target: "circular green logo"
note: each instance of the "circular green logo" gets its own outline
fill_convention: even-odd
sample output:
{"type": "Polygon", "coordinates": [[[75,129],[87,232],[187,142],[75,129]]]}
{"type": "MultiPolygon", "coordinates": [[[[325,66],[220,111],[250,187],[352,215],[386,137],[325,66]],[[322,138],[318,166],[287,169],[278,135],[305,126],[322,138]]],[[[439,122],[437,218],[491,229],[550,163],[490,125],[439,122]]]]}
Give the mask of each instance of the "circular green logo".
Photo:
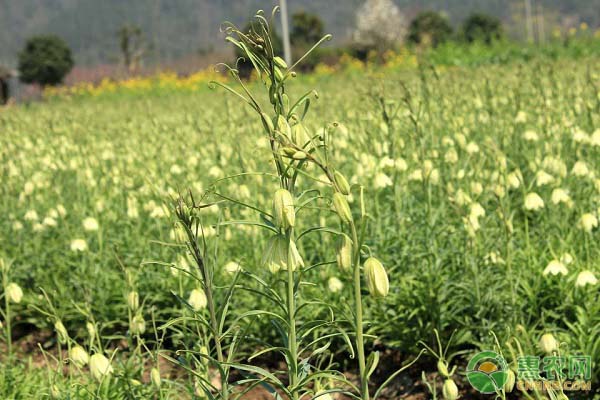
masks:
{"type": "Polygon", "coordinates": [[[508,374],[508,367],[506,362],[502,356],[492,351],[485,351],[477,354],[471,359],[467,367],[467,378],[471,385],[477,390],[482,393],[487,394],[495,393],[503,387],[507,380],[508,374]]]}

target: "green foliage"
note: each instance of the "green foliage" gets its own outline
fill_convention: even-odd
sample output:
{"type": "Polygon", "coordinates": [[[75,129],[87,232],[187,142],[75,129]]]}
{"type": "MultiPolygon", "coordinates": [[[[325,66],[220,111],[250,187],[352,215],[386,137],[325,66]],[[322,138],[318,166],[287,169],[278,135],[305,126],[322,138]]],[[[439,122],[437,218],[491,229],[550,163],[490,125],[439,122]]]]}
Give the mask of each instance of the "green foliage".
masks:
{"type": "Polygon", "coordinates": [[[310,47],[324,36],[324,23],[318,15],[300,11],[292,15],[291,28],[291,39],[292,45],[302,47],[310,47]]]}
{"type": "Polygon", "coordinates": [[[503,30],[501,21],[496,17],[490,15],[479,13],[473,13],[463,23],[462,28],[464,39],[469,42],[480,41],[490,45],[493,41],[501,39],[503,35],[503,30]]]}
{"type": "Polygon", "coordinates": [[[435,46],[447,40],[451,37],[453,30],[447,18],[438,12],[432,11],[425,11],[418,14],[410,23],[408,35],[408,41],[417,44],[423,43],[435,46]]]}
{"type": "Polygon", "coordinates": [[[23,49],[19,54],[19,65],[20,79],[26,83],[36,83],[43,86],[60,84],[68,73],[72,68],[74,64],[73,58],[70,49],[64,40],[57,36],[53,35],[42,35],[32,37],[27,41],[23,49]]]}

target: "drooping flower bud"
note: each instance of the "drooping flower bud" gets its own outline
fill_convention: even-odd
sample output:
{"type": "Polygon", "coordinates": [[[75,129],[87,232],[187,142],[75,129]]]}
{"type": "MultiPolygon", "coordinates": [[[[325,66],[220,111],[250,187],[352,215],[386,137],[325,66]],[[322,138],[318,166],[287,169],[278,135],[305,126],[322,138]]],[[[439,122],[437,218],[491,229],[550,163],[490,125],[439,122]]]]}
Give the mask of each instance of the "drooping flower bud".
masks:
{"type": "Polygon", "coordinates": [[[90,367],[90,371],[93,377],[98,381],[102,381],[104,377],[111,375],[114,371],[113,367],[110,364],[110,362],[103,354],[97,353],[90,357],[90,362],[89,360],[90,367]]]}
{"type": "Polygon", "coordinates": [[[89,322],[86,322],[86,329],[90,338],[90,340],[94,340],[96,336],[96,329],[95,325],[91,322],[87,321],[89,322]]]}
{"type": "Polygon", "coordinates": [[[304,267],[304,262],[298,251],[294,242],[288,240],[285,236],[279,235],[274,235],[269,241],[263,260],[263,264],[267,266],[271,273],[277,273],[280,269],[287,270],[289,265],[293,272],[298,267],[304,267]]]}
{"type": "Polygon", "coordinates": [[[75,345],[70,349],[69,354],[70,359],[72,360],[74,364],[81,368],[88,364],[89,360],[89,356],[85,349],[79,345],[75,345]]]}
{"type": "Polygon", "coordinates": [[[301,122],[297,122],[291,129],[291,139],[293,143],[299,147],[304,148],[305,145],[311,141],[311,138],[307,130],[301,122]]]}
{"type": "Polygon", "coordinates": [[[193,289],[190,293],[188,300],[189,305],[191,306],[194,311],[198,311],[205,308],[207,305],[207,299],[206,295],[204,291],[200,289],[193,289]]]}
{"type": "Polygon", "coordinates": [[[539,344],[540,349],[546,353],[549,354],[553,353],[553,352],[558,350],[559,344],[557,340],[555,338],[551,333],[545,333],[541,338],[539,344]]]}
{"type": "Polygon", "coordinates": [[[57,320],[54,325],[55,331],[56,331],[59,342],[65,344],[68,340],[69,336],[67,331],[63,323],[59,320],[57,320]]]}
{"type": "Polygon", "coordinates": [[[350,191],[350,186],[346,178],[339,171],[335,171],[334,174],[334,180],[337,187],[341,193],[345,195],[349,195],[350,191]]]}
{"type": "Polygon", "coordinates": [[[389,282],[387,272],[379,260],[373,257],[371,257],[366,260],[364,265],[366,281],[369,292],[375,297],[386,297],[389,291],[389,282]]]}
{"type": "Polygon", "coordinates": [[[448,364],[443,360],[440,359],[437,364],[437,368],[440,375],[445,378],[449,378],[448,364]]]}
{"type": "Polygon", "coordinates": [[[151,369],[150,375],[152,384],[154,385],[156,389],[160,389],[161,385],[161,378],[159,370],[155,367],[151,369]]]}
{"type": "Polygon", "coordinates": [[[442,392],[445,400],[456,400],[458,397],[458,388],[454,381],[451,379],[446,379],[444,383],[442,392]]]}
{"type": "Polygon", "coordinates": [[[504,385],[504,389],[506,393],[509,393],[513,391],[516,381],[516,377],[514,372],[510,369],[508,369],[507,373],[507,377],[506,381],[504,385]]]}
{"type": "Polygon", "coordinates": [[[291,136],[291,128],[288,122],[282,115],[278,115],[276,122],[277,120],[276,128],[279,132],[288,138],[292,137],[291,136]]]}
{"type": "Polygon", "coordinates": [[[290,192],[285,189],[278,189],[275,193],[273,200],[273,211],[275,219],[276,225],[282,229],[286,229],[294,226],[295,222],[295,211],[294,207],[293,198],[290,192]]]}
{"type": "Polygon", "coordinates": [[[342,221],[349,224],[352,220],[352,214],[348,203],[345,196],[341,192],[337,192],[333,194],[333,205],[336,212],[342,221]]]}
{"type": "Polygon", "coordinates": [[[139,307],[139,295],[137,291],[130,291],[127,297],[127,303],[130,310],[134,311],[138,309],[139,307]]]}
{"type": "Polygon", "coordinates": [[[61,392],[59,388],[56,384],[53,384],[51,387],[51,396],[53,399],[57,399],[61,398],[61,392]]]}
{"type": "Polygon", "coordinates": [[[136,334],[142,334],[145,332],[146,326],[145,320],[141,314],[137,314],[132,318],[130,326],[131,333],[136,334]]]}
{"type": "Polygon", "coordinates": [[[281,57],[277,56],[276,56],[273,58],[274,64],[281,68],[286,69],[288,68],[287,64],[281,57]]]}
{"type": "Polygon", "coordinates": [[[339,267],[344,270],[348,270],[352,267],[353,248],[353,244],[351,239],[346,235],[342,234],[338,240],[337,249],[336,260],[339,267]]]}
{"type": "Polygon", "coordinates": [[[21,302],[23,296],[23,292],[21,288],[17,283],[11,282],[6,286],[5,290],[5,294],[10,302],[16,303],[17,304],[21,302]]]}

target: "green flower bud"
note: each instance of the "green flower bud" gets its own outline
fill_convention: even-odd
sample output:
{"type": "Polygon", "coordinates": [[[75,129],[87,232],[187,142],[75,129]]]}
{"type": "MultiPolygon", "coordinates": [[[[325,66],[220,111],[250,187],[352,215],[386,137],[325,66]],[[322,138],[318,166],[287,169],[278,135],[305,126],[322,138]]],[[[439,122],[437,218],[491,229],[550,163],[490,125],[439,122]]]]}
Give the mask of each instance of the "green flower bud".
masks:
{"type": "Polygon", "coordinates": [[[438,371],[442,377],[447,378],[449,378],[449,374],[448,367],[447,363],[443,360],[439,360],[437,364],[437,367],[438,371]]]}
{"type": "Polygon", "coordinates": [[[93,341],[95,339],[96,335],[96,329],[95,325],[91,322],[87,321],[89,322],[86,322],[86,329],[90,338],[93,341]]]}
{"type": "Polygon", "coordinates": [[[299,253],[295,244],[293,241],[288,241],[285,236],[277,235],[270,238],[263,260],[263,264],[267,266],[271,273],[275,273],[280,270],[287,270],[289,266],[293,271],[298,267],[303,267],[304,263],[302,258],[299,253]]]}
{"type": "Polygon", "coordinates": [[[282,134],[289,138],[291,137],[291,128],[288,122],[283,116],[279,115],[277,117],[277,130],[282,134]]]}
{"type": "Polygon", "coordinates": [[[205,292],[201,289],[193,289],[190,293],[188,300],[189,304],[195,312],[199,311],[207,306],[207,298],[205,292]]]}
{"type": "Polygon", "coordinates": [[[132,319],[130,326],[130,329],[133,334],[140,334],[140,335],[144,333],[146,328],[146,324],[144,319],[142,315],[138,314],[136,314],[132,319]]]}
{"type": "Polygon", "coordinates": [[[86,352],[84,348],[78,345],[75,345],[70,349],[69,354],[70,359],[74,362],[74,364],[81,368],[88,364],[89,360],[89,356],[87,352],[86,352]]]}
{"type": "Polygon", "coordinates": [[[277,81],[283,81],[284,77],[284,75],[280,68],[279,69],[276,65],[274,68],[275,77],[277,81]]]}
{"type": "Polygon", "coordinates": [[[307,156],[305,152],[301,151],[296,151],[292,156],[293,159],[297,160],[301,160],[306,159],[307,156]]]}
{"type": "Polygon", "coordinates": [[[334,174],[334,180],[337,187],[342,194],[347,195],[350,193],[350,186],[348,182],[344,176],[339,171],[335,171],[334,174]]]}
{"type": "Polygon", "coordinates": [[[137,291],[132,291],[128,294],[127,299],[127,303],[130,310],[134,311],[138,309],[139,307],[139,295],[137,291]]]}
{"type": "Polygon", "coordinates": [[[261,118],[263,122],[263,124],[267,129],[269,132],[270,133],[274,131],[274,126],[273,122],[266,113],[261,113],[261,118]]]}
{"type": "Polygon", "coordinates": [[[379,260],[373,257],[371,257],[366,260],[364,265],[366,281],[369,292],[375,297],[386,297],[389,291],[389,283],[388,276],[385,269],[379,260]]]}
{"type": "Polygon", "coordinates": [[[516,379],[515,374],[510,368],[507,372],[507,379],[504,385],[504,389],[506,393],[509,393],[513,391],[515,385],[516,379]]]}
{"type": "Polygon", "coordinates": [[[273,200],[273,211],[275,219],[276,224],[279,228],[286,229],[294,226],[295,222],[295,211],[294,207],[293,198],[290,192],[285,189],[278,189],[275,193],[273,200]]]}
{"type": "Polygon", "coordinates": [[[156,389],[160,389],[161,385],[161,378],[159,370],[155,367],[151,369],[150,375],[152,384],[154,385],[156,389]]]}
{"type": "Polygon", "coordinates": [[[53,399],[57,399],[61,398],[61,392],[57,385],[55,384],[54,383],[51,387],[51,396],[53,399]]]}
{"type": "Polygon", "coordinates": [[[353,249],[353,244],[351,239],[346,235],[342,234],[338,240],[337,249],[336,260],[339,267],[343,270],[348,270],[352,267],[353,249]]]}
{"type": "Polygon", "coordinates": [[[444,383],[442,392],[445,400],[456,400],[458,397],[458,390],[457,386],[453,380],[451,379],[447,379],[444,383]]]}
{"type": "Polygon", "coordinates": [[[541,350],[548,354],[550,354],[558,350],[559,344],[557,340],[555,338],[551,333],[547,333],[542,336],[539,343],[539,346],[541,350]]]}
{"type": "Polygon", "coordinates": [[[298,123],[294,125],[291,129],[291,139],[293,143],[300,147],[304,148],[304,146],[312,140],[308,132],[302,123],[298,121],[298,123]]]}
{"type": "Polygon", "coordinates": [[[65,327],[61,321],[57,320],[54,325],[55,330],[57,334],[59,342],[63,344],[67,342],[69,337],[68,333],[65,327]]]}
{"type": "Polygon", "coordinates": [[[17,304],[21,302],[23,296],[23,292],[21,288],[17,283],[11,282],[6,286],[5,290],[5,294],[10,302],[16,303],[17,304]]]}
{"type": "Polygon", "coordinates": [[[273,58],[274,64],[281,68],[286,69],[288,68],[287,64],[281,57],[277,56],[276,56],[273,58]]]}
{"type": "Polygon", "coordinates": [[[336,212],[342,221],[348,223],[352,222],[352,214],[348,203],[345,196],[341,193],[337,192],[333,194],[333,205],[336,212]]]}
{"type": "Polygon", "coordinates": [[[101,381],[103,380],[103,378],[113,373],[113,368],[110,364],[110,362],[103,354],[97,353],[90,357],[89,366],[90,364],[90,371],[92,375],[96,380],[101,381]]]}

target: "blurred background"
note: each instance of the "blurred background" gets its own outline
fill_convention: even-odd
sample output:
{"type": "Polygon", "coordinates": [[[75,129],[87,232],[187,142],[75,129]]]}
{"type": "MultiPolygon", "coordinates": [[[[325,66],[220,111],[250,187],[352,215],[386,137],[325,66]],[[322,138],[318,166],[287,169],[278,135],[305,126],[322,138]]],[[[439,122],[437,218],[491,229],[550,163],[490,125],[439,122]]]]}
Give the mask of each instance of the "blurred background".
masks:
{"type": "MultiPolygon", "coordinates": [[[[228,20],[243,27],[257,9],[270,10],[279,1],[238,0],[0,0],[0,75],[16,77],[19,73],[19,56],[28,39],[37,35],[55,35],[64,41],[72,53],[73,65],[61,82],[69,84],[84,82],[97,83],[106,78],[120,79],[131,74],[146,75],[167,70],[184,76],[219,61],[232,61],[234,57],[220,30],[221,23],[228,20]]],[[[324,33],[332,33],[334,39],[314,57],[308,68],[318,63],[335,64],[341,55],[346,54],[363,60],[374,53],[395,50],[402,46],[436,46],[450,40],[462,42],[501,40],[510,42],[543,44],[581,34],[594,38],[600,25],[600,0],[347,0],[339,1],[317,0],[288,0],[288,14],[293,52],[299,54],[324,33]]]]}

